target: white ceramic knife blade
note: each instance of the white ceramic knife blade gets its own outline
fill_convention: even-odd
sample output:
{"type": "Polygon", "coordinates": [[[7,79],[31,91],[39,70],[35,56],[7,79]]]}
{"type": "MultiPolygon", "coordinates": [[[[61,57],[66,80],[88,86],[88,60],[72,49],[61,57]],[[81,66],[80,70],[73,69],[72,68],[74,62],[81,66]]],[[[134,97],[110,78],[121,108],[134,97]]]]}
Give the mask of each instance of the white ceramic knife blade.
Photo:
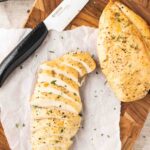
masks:
{"type": "Polygon", "coordinates": [[[65,28],[82,9],[87,3],[90,0],[63,0],[57,8],[44,20],[44,22],[48,30],[52,29],[54,30],[61,31],[65,29],[65,28]]]}
{"type": "Polygon", "coordinates": [[[44,21],[39,24],[22,40],[12,51],[2,62],[0,65],[0,87],[2,86],[4,82],[11,73],[18,66],[26,60],[31,54],[35,52],[40,45],[41,45],[48,33],[48,30],[53,30],[62,31],[72,20],[80,11],[86,4],[89,0],[63,0],[60,4],[44,21]]]}

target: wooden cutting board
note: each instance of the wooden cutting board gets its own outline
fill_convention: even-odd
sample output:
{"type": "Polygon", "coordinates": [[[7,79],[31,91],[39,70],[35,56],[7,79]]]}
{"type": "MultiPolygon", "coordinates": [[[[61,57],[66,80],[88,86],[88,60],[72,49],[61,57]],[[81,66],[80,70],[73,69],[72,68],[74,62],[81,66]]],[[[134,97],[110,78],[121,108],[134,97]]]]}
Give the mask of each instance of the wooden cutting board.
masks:
{"type": "MultiPolygon", "coordinates": [[[[149,112],[150,108],[150,95],[147,95],[145,98],[139,101],[127,103],[122,103],[121,113],[120,126],[122,146],[122,150],[131,150],[143,126],[149,112]]],[[[70,24],[66,29],[70,29],[83,25],[94,27],[98,27],[99,18],[104,8],[108,1],[106,0],[90,0],[90,1],[86,6],[80,13],[70,24]]],[[[35,0],[33,7],[30,11],[29,16],[27,20],[24,25],[24,27],[28,27],[31,28],[35,27],[38,23],[45,19],[52,11],[52,10],[56,8],[62,0],[35,0]]],[[[141,16],[150,24],[150,0],[122,0],[122,2],[141,16]]],[[[2,129],[1,124],[0,126],[0,150],[9,150],[9,148],[2,129]]]]}

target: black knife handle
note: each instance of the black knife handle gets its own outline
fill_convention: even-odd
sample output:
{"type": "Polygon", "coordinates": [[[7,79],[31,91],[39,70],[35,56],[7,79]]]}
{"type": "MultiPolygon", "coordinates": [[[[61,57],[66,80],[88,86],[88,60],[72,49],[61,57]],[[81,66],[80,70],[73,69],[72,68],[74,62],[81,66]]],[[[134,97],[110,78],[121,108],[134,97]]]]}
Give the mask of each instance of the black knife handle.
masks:
{"type": "Polygon", "coordinates": [[[0,65],[0,88],[4,82],[11,72],[18,66],[28,58],[42,43],[48,33],[48,31],[44,23],[43,22],[38,25],[22,40],[12,51],[2,62],[0,65]]]}

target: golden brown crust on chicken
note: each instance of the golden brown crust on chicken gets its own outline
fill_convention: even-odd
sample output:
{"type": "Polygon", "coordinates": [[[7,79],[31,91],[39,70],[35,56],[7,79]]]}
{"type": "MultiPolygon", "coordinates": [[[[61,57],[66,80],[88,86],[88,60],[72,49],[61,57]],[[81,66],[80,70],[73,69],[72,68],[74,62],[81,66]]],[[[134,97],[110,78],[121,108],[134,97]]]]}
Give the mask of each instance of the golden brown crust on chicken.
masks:
{"type": "Polygon", "coordinates": [[[81,120],[80,113],[82,109],[82,103],[80,98],[79,89],[80,86],[79,77],[82,77],[88,73],[92,72],[96,66],[94,61],[91,57],[89,53],[83,52],[78,52],[74,53],[69,53],[55,60],[51,61],[44,62],[39,69],[37,82],[35,86],[34,92],[32,96],[31,102],[32,116],[32,138],[31,136],[32,144],[32,150],[68,150],[72,143],[72,139],[77,132],[80,126],[81,120]],[[70,65],[67,64],[70,63],[70,65]]]}
{"type": "Polygon", "coordinates": [[[111,1],[104,10],[100,19],[99,29],[98,44],[98,52],[102,71],[105,75],[108,81],[108,82],[118,98],[122,101],[127,102],[141,99],[147,94],[150,88],[150,82],[149,78],[150,70],[150,30],[146,22],[140,17],[120,2],[118,1],[111,1]]]}

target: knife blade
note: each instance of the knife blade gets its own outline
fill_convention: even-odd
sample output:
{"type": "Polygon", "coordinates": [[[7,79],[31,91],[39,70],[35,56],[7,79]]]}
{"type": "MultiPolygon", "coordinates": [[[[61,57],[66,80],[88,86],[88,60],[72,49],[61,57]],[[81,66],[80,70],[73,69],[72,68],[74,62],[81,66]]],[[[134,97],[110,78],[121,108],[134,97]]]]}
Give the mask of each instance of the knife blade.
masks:
{"type": "Polygon", "coordinates": [[[0,65],[0,87],[1,87],[7,78],[15,69],[17,67],[22,63],[37,50],[37,49],[42,43],[46,37],[48,33],[49,30],[54,30],[61,31],[65,29],[65,28],[72,20],[82,9],[85,6],[89,0],[63,0],[57,8],[42,22],[35,27],[9,54],[2,62],[0,65]]]}

